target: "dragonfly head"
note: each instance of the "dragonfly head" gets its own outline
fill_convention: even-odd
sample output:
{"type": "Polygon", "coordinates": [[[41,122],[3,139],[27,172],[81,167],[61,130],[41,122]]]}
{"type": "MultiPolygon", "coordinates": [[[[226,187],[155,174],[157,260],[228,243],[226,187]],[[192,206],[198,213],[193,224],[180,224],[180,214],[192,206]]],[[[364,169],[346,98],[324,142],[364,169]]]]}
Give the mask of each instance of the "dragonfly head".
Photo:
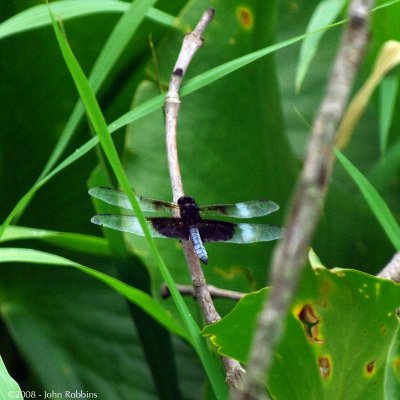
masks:
{"type": "Polygon", "coordinates": [[[179,206],[181,218],[185,220],[186,222],[190,224],[194,224],[200,221],[199,211],[199,207],[196,203],[194,198],[190,196],[183,196],[179,198],[177,202],[179,206]]]}
{"type": "Polygon", "coordinates": [[[178,199],[177,203],[179,206],[183,205],[196,204],[195,199],[193,197],[189,196],[183,196],[178,199]]]}

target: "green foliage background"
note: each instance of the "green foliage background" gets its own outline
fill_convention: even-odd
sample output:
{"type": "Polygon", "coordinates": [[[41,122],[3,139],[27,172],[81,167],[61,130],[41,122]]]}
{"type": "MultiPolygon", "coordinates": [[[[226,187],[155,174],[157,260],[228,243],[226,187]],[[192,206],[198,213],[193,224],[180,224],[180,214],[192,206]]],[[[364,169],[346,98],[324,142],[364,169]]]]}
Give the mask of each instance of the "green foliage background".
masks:
{"type": "MultiPolygon", "coordinates": [[[[187,343],[171,335],[140,309],[128,303],[100,282],[77,271],[59,267],[4,263],[0,265],[1,311],[2,319],[0,352],[10,373],[25,390],[81,390],[98,393],[104,399],[140,398],[197,399],[200,393],[210,396],[199,361],[187,343]]],[[[245,67],[183,98],[179,124],[179,151],[185,190],[201,203],[232,202],[267,197],[281,205],[280,212],[268,218],[269,223],[282,223],[294,188],[313,117],[323,95],[332,60],[339,41],[341,27],[327,30],[298,94],[295,90],[295,76],[299,58],[299,44],[290,46],[245,67]]],[[[165,89],[182,40],[183,30],[190,29],[205,7],[210,5],[216,8],[216,18],[205,33],[205,45],[195,57],[188,72],[188,79],[235,58],[304,33],[310,18],[319,1],[310,0],[257,2],[251,1],[170,2],[159,0],[156,7],[180,18],[175,31],[146,18],[99,92],[98,99],[108,122],[112,122],[135,106],[158,94],[158,85],[149,47],[150,33],[155,46],[161,86],[165,89]]],[[[50,26],[3,38],[0,42],[0,176],[1,220],[5,219],[15,205],[37,179],[49,157],[77,100],[76,90],[62,58],[50,26]]],[[[339,166],[335,169],[330,190],[313,247],[327,266],[349,267],[375,274],[391,257],[394,250],[355,186],[339,166]]],[[[18,222],[21,226],[94,235],[102,234],[88,222],[95,211],[87,192],[88,186],[116,184],[106,165],[95,151],[91,151],[56,176],[38,191],[18,222]]],[[[116,277],[151,294],[178,319],[173,303],[159,297],[160,274],[152,262],[142,241],[113,232],[105,232],[109,245],[104,242],[84,246],[84,251],[67,245],[67,239],[32,241],[32,235],[5,245],[33,248],[58,254],[116,277]]],[[[171,197],[165,155],[161,108],[113,134],[132,184],[138,193],[167,199],[171,197]]],[[[398,116],[393,113],[384,165],[379,146],[379,96],[375,96],[345,153],[380,191],[394,214],[398,217],[398,116]]],[[[244,246],[221,244],[208,246],[211,262],[205,269],[208,281],[216,286],[248,292],[264,287],[273,243],[244,246]]],[[[120,14],[104,13],[64,21],[63,26],[72,49],[87,75],[120,14]]],[[[372,42],[358,82],[358,87],[369,73],[377,51],[386,39],[399,39],[398,24],[392,22],[400,13],[399,4],[374,13],[372,42]]],[[[159,241],[159,248],[176,281],[181,284],[190,282],[179,246],[170,241],[159,241]]],[[[0,17],[2,21],[39,2],[0,0],[0,17]]],[[[91,128],[83,120],[64,153],[62,159],[91,138],[91,128]]],[[[216,306],[223,316],[234,306],[230,301],[219,300],[216,306]]],[[[201,325],[201,318],[194,301],[187,299],[191,310],[201,325]]]]}

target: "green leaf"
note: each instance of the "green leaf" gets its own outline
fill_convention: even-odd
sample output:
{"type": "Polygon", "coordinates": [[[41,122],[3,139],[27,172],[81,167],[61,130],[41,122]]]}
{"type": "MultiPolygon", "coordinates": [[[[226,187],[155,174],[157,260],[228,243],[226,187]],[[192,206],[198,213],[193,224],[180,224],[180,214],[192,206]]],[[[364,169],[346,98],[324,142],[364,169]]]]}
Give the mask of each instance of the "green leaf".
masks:
{"type": "Polygon", "coordinates": [[[381,192],[387,192],[389,187],[395,178],[400,164],[400,140],[396,140],[387,150],[384,156],[379,159],[373,166],[371,170],[368,175],[368,178],[375,188],[381,192]]]}
{"type": "Polygon", "coordinates": [[[0,399],[9,399],[14,398],[23,399],[20,388],[13,378],[9,375],[5,365],[1,357],[0,358],[0,399]]]}
{"type": "Polygon", "coordinates": [[[392,122],[398,90],[399,78],[397,74],[388,74],[381,82],[379,94],[380,94],[380,111],[379,115],[380,131],[380,147],[381,155],[384,156],[385,155],[387,146],[391,123],[392,122]]]}
{"type": "Polygon", "coordinates": [[[397,335],[393,343],[389,359],[387,374],[386,399],[395,399],[399,397],[400,391],[400,335],[398,330],[397,335]]]}
{"type": "MultiPolygon", "coordinates": [[[[286,322],[285,334],[276,353],[269,380],[270,384],[269,389],[274,399],[302,399],[329,400],[339,398],[354,400],[365,398],[384,399],[386,370],[391,347],[399,325],[396,310],[400,302],[400,285],[388,280],[381,279],[358,271],[338,268],[329,270],[322,266],[312,253],[310,259],[311,266],[306,269],[286,322]]],[[[208,336],[217,347],[219,352],[246,362],[248,357],[253,331],[257,317],[268,292],[265,290],[249,295],[242,299],[233,311],[220,321],[204,329],[203,333],[208,336]]]]}
{"type": "Polygon", "coordinates": [[[6,241],[31,239],[36,240],[42,240],[48,243],[56,245],[63,248],[79,252],[96,255],[97,256],[110,256],[110,250],[107,242],[105,239],[88,235],[64,232],[60,232],[40,229],[17,226],[9,226],[0,240],[0,242],[6,242],[6,241]]]}
{"type": "Polygon", "coordinates": [[[185,331],[167,311],[149,295],[134,288],[112,277],[88,267],[82,265],[60,256],[53,254],[32,249],[20,248],[0,248],[0,263],[13,262],[18,262],[42,264],[63,266],[75,268],[86,274],[96,278],[107,285],[127,299],[140,307],[148,313],[153,318],[172,332],[187,340],[190,340],[185,331]]]}
{"type": "MultiPolygon", "coordinates": [[[[343,8],[346,2],[345,0],[324,0],[318,4],[311,18],[306,32],[314,32],[332,23],[343,8]]],[[[297,64],[296,81],[296,90],[299,91],[303,81],[311,63],[317,52],[319,44],[323,36],[326,31],[324,30],[313,35],[307,36],[302,43],[300,53],[299,63],[297,64]]]]}
{"type": "MultiPolygon", "coordinates": [[[[245,55],[209,69],[205,72],[198,75],[189,80],[182,86],[181,97],[196,91],[258,60],[281,49],[301,41],[307,35],[301,35],[285,41],[272,45],[245,55]]],[[[123,115],[109,125],[111,133],[154,111],[158,109],[163,105],[164,99],[164,95],[158,95],[123,115]]]]}
{"type": "MultiPolygon", "coordinates": [[[[118,22],[108,39],[94,65],[89,80],[96,93],[110,72],[117,62],[123,51],[136,31],[156,0],[137,0],[132,3],[118,22]]],[[[71,140],[84,113],[84,109],[79,101],[75,106],[56,145],[53,150],[43,170],[34,186],[26,194],[15,207],[4,222],[0,230],[0,238],[5,229],[15,216],[20,216],[28,205],[38,189],[56,174],[66,166],[78,159],[98,143],[96,137],[82,146],[73,154],[59,165],[52,172],[51,170],[57,162],[71,140]]],[[[61,7],[62,11],[66,8],[69,12],[77,9],[82,11],[82,2],[69,1],[61,7]]],[[[50,22],[47,6],[46,6],[46,17],[50,22]]],[[[52,8],[55,4],[57,10],[58,3],[52,3],[52,8]]],[[[43,13],[42,9],[38,14],[43,13]]],[[[88,5],[91,3],[84,3],[88,5]]]]}
{"type": "MultiPolygon", "coordinates": [[[[56,1],[51,3],[52,10],[62,21],[96,13],[126,13],[130,7],[129,3],[123,1],[111,0],[70,0],[66,1],[56,1]]],[[[0,39],[26,31],[51,24],[51,20],[49,16],[47,6],[43,4],[32,7],[17,14],[0,24],[0,39]]],[[[157,9],[151,8],[146,13],[148,18],[160,24],[168,26],[172,26],[175,18],[157,9]]]]}
{"type": "Polygon", "coordinates": [[[119,159],[118,154],[110,136],[106,123],[91,87],[77,61],[55,22],[52,15],[53,25],[57,39],[65,61],[73,78],[94,130],[98,136],[103,149],[107,158],[111,165],[120,185],[129,198],[136,216],[138,218],[145,235],[147,243],[163,277],[167,283],[172,297],[189,334],[190,340],[202,362],[217,398],[222,399],[226,398],[227,392],[227,388],[220,370],[215,361],[203,338],[201,338],[199,328],[191,315],[158,251],[153,239],[148,229],[146,221],[119,159]]]}
{"type": "MultiPolygon", "coordinates": [[[[98,398],[114,400],[133,398],[152,400],[158,399],[146,359],[142,351],[142,344],[129,313],[125,299],[98,280],[71,268],[37,265],[1,263],[0,293],[1,317],[26,364],[35,375],[35,382],[32,386],[24,380],[24,386],[30,388],[41,385],[45,390],[60,392],[80,390],[84,391],[90,390],[98,394],[98,398]]],[[[101,265],[96,265],[109,273],[115,273],[109,261],[101,265]]]]}
{"type": "MultiPolygon", "coordinates": [[[[272,57],[260,58],[288,42],[270,46],[274,24],[274,2],[252,4],[238,1],[229,3],[219,0],[212,5],[216,8],[216,16],[204,34],[205,44],[193,60],[187,73],[187,82],[182,90],[182,94],[204,85],[208,86],[181,98],[182,106],[180,110],[177,135],[179,160],[185,193],[195,197],[198,204],[232,203],[250,200],[265,199],[274,201],[284,210],[286,202],[291,192],[296,168],[296,162],[289,147],[282,122],[274,61],[272,57]],[[249,64],[259,57],[258,62],[249,64]]],[[[138,194],[171,201],[171,192],[168,174],[162,111],[155,111],[130,126],[126,136],[124,166],[135,185],[138,194]]],[[[275,243],[238,245],[223,243],[206,243],[210,264],[204,268],[208,280],[217,286],[233,285],[232,289],[247,291],[265,282],[265,265],[275,243]]],[[[180,246],[172,241],[159,241],[158,247],[171,269],[176,282],[190,282],[180,246]]],[[[182,38],[178,32],[171,32],[157,50],[157,54],[164,60],[160,70],[161,83],[168,82],[170,75],[169,66],[173,66],[182,38]]],[[[157,85],[144,80],[138,88],[134,100],[134,110],[139,110],[157,97],[157,85]]],[[[144,258],[154,277],[156,286],[163,281],[141,238],[125,236],[138,255],[144,258]]],[[[192,2],[179,17],[184,25],[193,26],[203,10],[200,2],[192,2]]],[[[279,226],[283,217],[283,210],[255,221],[279,226]]]]}
{"type": "MultiPolygon", "coordinates": [[[[89,78],[90,83],[95,93],[98,90],[114,66],[132,37],[134,35],[150,8],[157,0],[137,0],[132,3],[118,22],[108,39],[94,65],[89,78]]],[[[51,170],[69,142],[82,116],[84,111],[81,103],[77,103],[52,154],[49,159],[39,179],[46,175],[51,170]]]]}
{"type": "MultiPolygon", "coordinates": [[[[40,178],[35,184],[20,200],[11,212],[7,217],[0,229],[0,238],[4,230],[11,222],[15,216],[21,214],[39,189],[60,172],[83,156],[96,146],[99,142],[97,136],[91,139],[62,161],[57,167],[50,171],[50,170],[60,155],[67,145],[83,114],[83,110],[80,105],[77,105],[74,110],[59,141],[43,171],[40,178]]],[[[188,94],[214,82],[215,81],[265,56],[278,50],[291,45],[303,39],[306,35],[301,35],[277,44],[262,49],[222,64],[203,73],[190,80],[182,87],[181,96],[188,94]]],[[[108,128],[111,133],[141,118],[162,107],[164,100],[164,95],[159,95],[152,98],[123,115],[109,125],[108,128]]]]}
{"type": "Polygon", "coordinates": [[[389,208],[383,199],[371,184],[361,173],[339,150],[335,150],[335,153],[339,161],[351,177],[360,190],[371,210],[381,225],[389,239],[398,251],[400,248],[400,228],[389,208]]]}

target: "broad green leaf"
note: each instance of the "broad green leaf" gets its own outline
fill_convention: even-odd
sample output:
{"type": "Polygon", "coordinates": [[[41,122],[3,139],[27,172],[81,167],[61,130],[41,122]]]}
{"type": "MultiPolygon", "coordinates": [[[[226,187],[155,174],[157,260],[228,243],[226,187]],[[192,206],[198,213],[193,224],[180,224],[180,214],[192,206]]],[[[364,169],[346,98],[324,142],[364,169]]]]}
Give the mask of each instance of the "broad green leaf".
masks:
{"type": "Polygon", "coordinates": [[[63,248],[79,252],[91,254],[98,256],[105,256],[110,255],[110,250],[106,241],[102,238],[82,234],[63,232],[59,232],[41,229],[32,228],[17,226],[9,226],[0,241],[3,242],[7,241],[32,239],[35,240],[42,240],[48,243],[56,245],[63,248]]]}
{"type": "MultiPolygon", "coordinates": [[[[127,305],[123,297],[99,281],[73,268],[58,267],[41,265],[30,266],[26,263],[1,263],[0,298],[2,320],[30,371],[36,377],[33,387],[42,387],[46,390],[60,392],[80,390],[94,392],[101,398],[115,400],[134,398],[149,400],[158,399],[141,345],[141,341],[129,315],[127,305]]],[[[105,264],[96,266],[109,273],[115,273],[109,261],[105,264]]],[[[24,379],[21,383],[28,389],[32,384],[24,379]]],[[[18,355],[11,353],[18,362],[18,355]]]]}
{"type": "Polygon", "coordinates": [[[393,343],[389,359],[387,374],[386,399],[395,399],[399,397],[400,391],[400,336],[399,331],[393,343]]]}
{"type": "Polygon", "coordinates": [[[23,399],[21,391],[18,385],[14,379],[9,375],[5,365],[1,357],[0,358],[0,399],[9,399],[14,398],[23,399]]]}
{"type": "MultiPolygon", "coordinates": [[[[222,203],[232,203],[256,199],[265,199],[274,201],[281,207],[281,211],[256,221],[276,225],[282,221],[285,204],[291,191],[296,169],[295,161],[290,151],[282,124],[275,71],[272,57],[260,58],[289,43],[289,41],[271,46],[275,2],[261,3],[235,1],[229,4],[223,1],[211,2],[216,11],[215,18],[204,34],[204,44],[192,61],[186,77],[187,82],[182,89],[181,106],[178,123],[178,154],[185,193],[194,197],[199,205],[222,203]],[[201,85],[209,85],[187,96],[182,95],[201,85]]],[[[137,194],[168,200],[172,200],[166,158],[163,116],[161,111],[155,111],[130,126],[127,132],[124,165],[136,188],[137,194]]],[[[208,279],[218,286],[232,285],[234,289],[245,291],[255,287],[265,281],[265,271],[269,255],[274,246],[274,242],[267,244],[254,244],[238,245],[223,243],[211,243],[206,245],[209,256],[209,265],[203,267],[208,279]]],[[[172,240],[159,240],[158,247],[170,266],[176,281],[182,283],[190,281],[181,248],[177,242],[172,240]]],[[[171,32],[156,52],[164,62],[160,66],[161,84],[167,84],[183,37],[178,32],[171,32]]],[[[157,93],[157,85],[145,80],[139,87],[134,98],[135,111],[154,99],[157,93]]],[[[137,254],[145,258],[145,262],[154,274],[156,288],[163,278],[158,274],[141,238],[126,236],[137,254]]],[[[186,26],[194,26],[205,5],[198,2],[191,2],[179,17],[186,26]]]]}
{"type": "Polygon", "coordinates": [[[17,248],[0,248],[0,263],[13,262],[18,262],[53,265],[63,266],[75,268],[88,275],[94,277],[107,285],[117,292],[143,309],[157,321],[176,334],[188,340],[188,336],[184,330],[160,304],[147,294],[125,284],[119,280],[93,269],[74,262],[63,257],[53,254],[31,249],[17,248]]]}
{"type": "Polygon", "coordinates": [[[336,150],[335,153],[339,161],[354,181],[359,188],[374,215],[378,220],[392,244],[398,251],[400,248],[400,228],[389,208],[381,196],[371,184],[361,173],[340,151],[336,150]]]}
{"type": "MultiPolygon", "coordinates": [[[[311,18],[306,32],[312,32],[331,24],[336,19],[346,2],[345,0],[322,0],[317,6],[311,18]]],[[[297,65],[296,80],[296,90],[300,91],[301,86],[310,65],[317,52],[320,42],[325,31],[320,31],[313,35],[307,36],[302,43],[300,53],[299,61],[297,65]]]]}
{"type": "MultiPolygon", "coordinates": [[[[353,400],[368,398],[379,400],[385,398],[385,380],[389,354],[399,325],[396,310],[400,303],[400,285],[388,280],[380,279],[358,271],[339,268],[329,270],[322,266],[311,252],[310,259],[311,266],[307,267],[289,313],[286,319],[286,330],[275,356],[269,379],[270,384],[269,389],[275,399],[302,399],[328,400],[342,398],[353,400]]],[[[231,313],[215,324],[204,328],[203,333],[211,338],[220,353],[231,356],[246,363],[248,357],[254,326],[259,312],[268,292],[264,290],[259,292],[250,294],[243,298],[231,313]]]]}
{"type": "MultiPolygon", "coordinates": [[[[96,13],[124,13],[128,11],[130,7],[129,3],[124,1],[110,0],[86,0],[84,1],[78,0],[56,1],[51,3],[52,9],[59,19],[66,20],[96,13]]],[[[0,39],[26,31],[51,24],[51,20],[49,16],[47,6],[44,4],[35,6],[23,11],[4,21],[0,25],[0,39]]],[[[148,18],[160,24],[168,26],[172,26],[174,21],[174,17],[154,8],[150,8],[146,14],[148,18]]]]}

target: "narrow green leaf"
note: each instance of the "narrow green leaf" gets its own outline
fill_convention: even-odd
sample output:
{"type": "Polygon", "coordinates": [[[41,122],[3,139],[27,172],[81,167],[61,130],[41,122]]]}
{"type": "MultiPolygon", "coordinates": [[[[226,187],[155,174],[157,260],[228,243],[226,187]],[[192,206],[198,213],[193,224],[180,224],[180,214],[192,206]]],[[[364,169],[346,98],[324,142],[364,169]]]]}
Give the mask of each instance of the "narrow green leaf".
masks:
{"type": "MultiPolygon", "coordinates": [[[[125,48],[135,33],[151,7],[158,0],[136,0],[131,3],[124,14],[120,19],[111,33],[101,51],[94,65],[88,80],[96,93],[112,69],[125,48]]],[[[84,112],[82,105],[79,101],[75,107],[46,165],[39,178],[39,180],[48,173],[55,164],[70,141],[75,130],[84,112]]]]}
{"type": "Polygon", "coordinates": [[[185,302],[176,287],[172,277],[162,259],[147,226],[147,223],[121,164],[115,147],[113,143],[104,118],[90,85],[55,21],[51,13],[55,34],[65,61],[75,83],[89,118],[98,137],[107,158],[116,176],[121,187],[128,197],[135,213],[145,234],[146,239],[150,249],[169,288],[173,299],[189,334],[193,345],[202,362],[215,394],[218,399],[225,399],[227,395],[227,388],[222,374],[205,341],[201,336],[199,328],[190,313],[185,302]]]}
{"type": "MultiPolygon", "coordinates": [[[[307,35],[301,35],[296,37],[267,47],[230,61],[209,70],[189,80],[182,86],[181,97],[196,91],[228,75],[265,56],[302,40],[307,35]]],[[[158,109],[161,108],[164,102],[164,95],[159,95],[128,112],[113,122],[109,125],[110,131],[113,132],[158,109]]]]}
{"type": "Polygon", "coordinates": [[[108,275],[65,258],[57,255],[32,249],[22,248],[0,248],[0,263],[13,262],[32,263],[39,264],[65,266],[75,268],[88,275],[92,276],[105,284],[127,299],[141,308],[153,318],[172,332],[182,337],[190,342],[190,338],[182,327],[172,316],[169,312],[146,293],[130,286],[108,275]]]}
{"type": "MultiPolygon", "coordinates": [[[[347,0],[324,0],[318,4],[311,18],[306,31],[311,32],[316,31],[333,22],[343,8],[347,0]]],[[[300,57],[296,73],[296,91],[299,91],[311,63],[317,51],[320,42],[325,31],[326,30],[322,30],[313,35],[305,37],[300,50],[300,57]]]]}
{"type": "Polygon", "coordinates": [[[107,241],[103,238],[87,235],[74,233],[53,231],[41,229],[16,226],[9,226],[0,240],[2,242],[17,240],[41,240],[60,247],[82,253],[92,254],[98,256],[110,256],[110,250],[107,241]]]}
{"type": "Polygon", "coordinates": [[[373,213],[378,220],[396,250],[400,250],[400,228],[393,215],[385,202],[376,190],[366,178],[361,173],[339,150],[335,150],[335,153],[338,159],[344,168],[352,178],[360,190],[366,201],[370,207],[373,213]]]}
{"type": "MultiPolygon", "coordinates": [[[[83,1],[79,0],[63,0],[51,3],[52,10],[61,20],[66,20],[97,13],[126,13],[132,5],[124,1],[112,0],[87,0],[83,1]]],[[[51,22],[46,5],[42,4],[30,8],[23,11],[4,21],[0,25],[0,39],[26,31],[44,26],[50,25],[51,22]]],[[[146,17],[157,23],[167,26],[172,26],[175,19],[173,16],[151,7],[146,13],[146,17]]]]}
{"type": "Polygon", "coordinates": [[[380,148],[381,156],[383,157],[386,151],[387,143],[395,106],[397,95],[399,82],[399,78],[397,74],[389,74],[382,80],[380,87],[379,95],[380,98],[379,107],[380,143],[380,148]]]}

